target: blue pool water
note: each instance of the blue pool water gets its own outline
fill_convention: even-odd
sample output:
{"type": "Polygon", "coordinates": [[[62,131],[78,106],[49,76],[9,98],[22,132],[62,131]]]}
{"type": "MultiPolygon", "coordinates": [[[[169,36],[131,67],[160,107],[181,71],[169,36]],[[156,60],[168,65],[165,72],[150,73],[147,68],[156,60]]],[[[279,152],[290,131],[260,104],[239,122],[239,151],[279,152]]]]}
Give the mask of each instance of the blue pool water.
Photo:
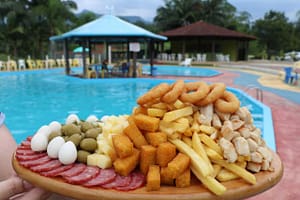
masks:
{"type": "MultiPolygon", "coordinates": [[[[136,78],[88,79],[80,79],[75,77],[65,76],[63,69],[52,69],[50,70],[24,71],[22,72],[4,72],[0,73],[0,110],[6,114],[6,123],[18,143],[34,133],[40,126],[47,124],[54,120],[63,123],[69,114],[74,113],[83,119],[92,114],[100,118],[104,115],[109,115],[130,114],[134,106],[136,106],[136,99],[155,85],[161,82],[172,82],[172,80],[136,78]]],[[[273,129],[271,114],[266,111],[267,107],[238,90],[231,89],[242,101],[242,106],[248,106],[251,112],[254,117],[255,125],[263,130],[264,137],[272,133],[273,129]],[[271,119],[270,123],[264,123],[267,118],[271,119]],[[269,134],[265,134],[267,130],[269,134]]],[[[271,138],[269,143],[275,148],[275,143],[271,138]]]]}
{"type": "MultiPolygon", "coordinates": [[[[215,76],[221,74],[221,73],[215,70],[201,67],[181,67],[169,65],[165,65],[161,66],[154,66],[154,71],[152,72],[156,75],[163,76],[169,75],[167,76],[191,76],[204,77],[208,77],[215,76]]],[[[150,66],[143,66],[143,74],[150,74],[150,66]]]]}

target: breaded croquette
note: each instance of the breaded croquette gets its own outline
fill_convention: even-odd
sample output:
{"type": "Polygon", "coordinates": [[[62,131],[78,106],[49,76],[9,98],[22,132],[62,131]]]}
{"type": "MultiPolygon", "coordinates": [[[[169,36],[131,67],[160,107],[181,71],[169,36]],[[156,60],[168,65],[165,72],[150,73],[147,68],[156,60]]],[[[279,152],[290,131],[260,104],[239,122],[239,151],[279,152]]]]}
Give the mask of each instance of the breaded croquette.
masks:
{"type": "Polygon", "coordinates": [[[117,134],[112,136],[112,139],[114,147],[119,158],[124,158],[131,155],[133,152],[133,144],[127,136],[122,134],[117,134]]]}
{"type": "Polygon", "coordinates": [[[156,161],[156,148],[150,145],[144,145],[141,147],[140,160],[140,169],[142,173],[146,175],[148,171],[150,165],[154,165],[156,161]]]}
{"type": "Polygon", "coordinates": [[[159,125],[160,119],[155,117],[151,117],[143,114],[136,114],[138,115],[134,115],[133,118],[135,122],[135,123],[139,129],[150,132],[154,132],[158,129],[159,125]]]}
{"type": "Polygon", "coordinates": [[[176,187],[186,187],[190,186],[191,178],[190,168],[188,167],[182,174],[178,176],[175,180],[176,187]]]}
{"type": "Polygon", "coordinates": [[[113,163],[114,168],[117,173],[123,176],[128,176],[130,172],[134,170],[136,167],[139,161],[140,151],[134,148],[133,150],[133,154],[127,157],[123,158],[117,158],[113,163]]]}
{"type": "Polygon", "coordinates": [[[163,132],[149,132],[145,133],[146,140],[153,146],[156,147],[160,144],[166,142],[167,142],[167,134],[163,132]]]}
{"type": "Polygon", "coordinates": [[[151,165],[149,168],[147,175],[147,179],[146,190],[148,191],[152,191],[159,190],[160,188],[160,167],[157,165],[151,165]]]}
{"type": "Polygon", "coordinates": [[[167,164],[169,165],[167,165],[170,171],[172,179],[173,178],[177,178],[179,176],[189,167],[190,163],[190,158],[184,154],[182,153],[178,153],[174,159],[167,164]]]}
{"type": "Polygon", "coordinates": [[[170,169],[169,171],[168,167],[161,167],[160,171],[161,183],[161,184],[168,185],[174,185],[174,180],[171,176],[170,169]]]}
{"type": "Polygon", "coordinates": [[[124,133],[130,138],[134,145],[137,149],[140,149],[142,145],[147,145],[148,143],[145,138],[144,136],[138,128],[135,123],[132,117],[129,117],[128,120],[129,125],[124,129],[124,133]]]}
{"type": "Polygon", "coordinates": [[[156,156],[156,163],[161,167],[166,167],[171,160],[176,156],[176,146],[172,144],[169,142],[164,142],[166,143],[162,143],[157,147],[156,156]]]}

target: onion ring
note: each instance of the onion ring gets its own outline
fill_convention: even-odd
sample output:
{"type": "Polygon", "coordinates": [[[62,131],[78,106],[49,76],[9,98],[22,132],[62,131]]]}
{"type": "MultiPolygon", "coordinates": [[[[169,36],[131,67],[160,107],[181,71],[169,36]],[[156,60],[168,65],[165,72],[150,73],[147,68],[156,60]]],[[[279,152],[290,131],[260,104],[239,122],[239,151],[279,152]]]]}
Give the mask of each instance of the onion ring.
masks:
{"type": "Polygon", "coordinates": [[[166,103],[171,103],[175,102],[182,93],[184,91],[185,85],[184,81],[182,80],[177,80],[176,82],[172,84],[172,89],[163,96],[162,96],[161,100],[166,103]]]}
{"type": "Polygon", "coordinates": [[[224,83],[215,83],[211,85],[210,86],[210,91],[208,95],[203,99],[195,103],[198,106],[204,106],[214,102],[218,99],[223,96],[224,90],[225,92],[226,87],[224,83]]]}
{"type": "Polygon", "coordinates": [[[158,98],[159,98],[168,92],[171,88],[172,87],[168,84],[166,83],[162,83],[154,87],[146,93],[141,96],[137,99],[137,103],[140,105],[143,105],[149,102],[153,101],[158,98]]]}
{"type": "Polygon", "coordinates": [[[206,96],[210,90],[209,86],[204,82],[190,82],[185,84],[185,91],[181,94],[180,99],[181,101],[185,102],[192,103],[192,104],[199,101],[205,97],[207,97],[206,96]]]}
{"type": "Polygon", "coordinates": [[[236,112],[239,108],[240,106],[240,102],[236,96],[232,93],[227,91],[225,91],[222,97],[215,102],[215,107],[219,112],[226,113],[232,113],[236,112]]]}

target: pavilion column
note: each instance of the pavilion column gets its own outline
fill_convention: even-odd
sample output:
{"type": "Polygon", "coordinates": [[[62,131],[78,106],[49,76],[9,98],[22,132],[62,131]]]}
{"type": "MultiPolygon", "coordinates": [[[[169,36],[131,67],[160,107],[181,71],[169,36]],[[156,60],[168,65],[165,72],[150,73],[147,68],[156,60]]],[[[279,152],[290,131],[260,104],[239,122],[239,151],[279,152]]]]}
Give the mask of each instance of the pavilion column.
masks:
{"type": "Polygon", "coordinates": [[[131,62],[130,61],[130,54],[129,45],[129,41],[127,41],[127,63],[131,62]]]}
{"type": "Polygon", "coordinates": [[[215,42],[213,39],[212,44],[212,61],[216,61],[215,48],[215,42]]]}
{"type": "Polygon", "coordinates": [[[89,56],[89,63],[92,64],[92,57],[91,44],[90,40],[88,40],[87,43],[88,43],[88,47],[89,51],[88,50],[89,56]]]}
{"type": "Polygon", "coordinates": [[[150,40],[149,44],[149,48],[150,60],[150,68],[151,76],[153,76],[153,72],[154,68],[153,66],[154,52],[154,45],[153,40],[150,40]]]}
{"type": "Polygon", "coordinates": [[[69,57],[69,53],[68,48],[69,50],[68,45],[68,39],[65,39],[64,42],[64,48],[65,60],[66,66],[65,71],[66,75],[70,75],[70,68],[69,57]]]}
{"type": "Polygon", "coordinates": [[[86,77],[87,76],[87,72],[86,59],[86,50],[85,52],[86,48],[86,41],[83,41],[82,45],[83,51],[82,52],[83,66],[83,77],[86,77]]]}

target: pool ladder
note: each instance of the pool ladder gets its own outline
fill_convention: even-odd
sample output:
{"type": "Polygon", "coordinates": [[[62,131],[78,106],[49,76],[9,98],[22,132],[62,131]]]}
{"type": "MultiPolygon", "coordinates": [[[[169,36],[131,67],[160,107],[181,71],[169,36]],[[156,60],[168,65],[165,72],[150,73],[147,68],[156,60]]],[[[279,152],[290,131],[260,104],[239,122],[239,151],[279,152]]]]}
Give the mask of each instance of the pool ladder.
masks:
{"type": "Polygon", "coordinates": [[[244,91],[246,92],[252,89],[255,89],[256,91],[256,99],[262,102],[263,102],[263,92],[261,88],[257,86],[253,85],[248,85],[244,91]]]}

